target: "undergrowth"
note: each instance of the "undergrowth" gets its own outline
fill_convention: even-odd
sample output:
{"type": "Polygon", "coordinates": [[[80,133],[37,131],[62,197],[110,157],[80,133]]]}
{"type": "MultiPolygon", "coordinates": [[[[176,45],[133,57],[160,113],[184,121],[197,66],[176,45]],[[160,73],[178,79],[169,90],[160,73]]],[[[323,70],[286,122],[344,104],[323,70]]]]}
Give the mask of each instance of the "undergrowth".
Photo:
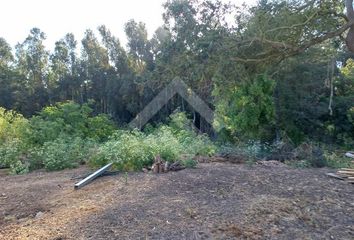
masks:
{"type": "MultiPolygon", "coordinates": [[[[177,113],[171,116],[170,124],[160,126],[154,129],[150,129],[146,133],[136,130],[129,131],[127,130],[121,130],[112,135],[110,139],[99,147],[95,155],[90,161],[90,165],[97,167],[105,164],[109,162],[113,162],[115,168],[126,171],[139,170],[144,167],[152,164],[155,156],[159,155],[163,159],[170,162],[174,162],[179,160],[180,156],[187,154],[192,157],[196,155],[211,155],[215,153],[217,147],[204,135],[199,135],[186,127],[191,124],[183,113],[177,113]]],[[[186,163],[189,166],[194,164],[186,163]]]]}
{"type": "MultiPolygon", "coordinates": [[[[86,163],[93,167],[100,167],[109,162],[113,162],[116,169],[127,171],[139,170],[152,164],[155,156],[159,155],[165,160],[171,162],[177,161],[183,153],[192,157],[196,155],[211,155],[215,153],[216,147],[207,136],[197,134],[191,127],[192,123],[188,119],[184,113],[178,113],[171,115],[169,124],[156,127],[144,132],[137,130],[117,130],[111,120],[105,115],[92,116],[92,109],[86,104],[81,106],[71,101],[44,108],[38,115],[28,119],[14,112],[0,109],[0,167],[9,167],[12,174],[22,174],[37,169],[44,168],[49,171],[73,168],[86,163]]],[[[185,162],[187,166],[194,167],[194,162],[185,162]]]]}

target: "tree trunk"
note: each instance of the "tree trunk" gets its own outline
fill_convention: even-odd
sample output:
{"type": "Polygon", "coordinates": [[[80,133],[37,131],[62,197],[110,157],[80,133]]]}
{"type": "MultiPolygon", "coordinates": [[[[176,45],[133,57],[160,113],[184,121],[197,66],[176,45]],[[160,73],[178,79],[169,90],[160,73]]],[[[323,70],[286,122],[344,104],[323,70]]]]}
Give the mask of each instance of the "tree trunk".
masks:
{"type": "Polygon", "coordinates": [[[275,127],[276,141],[277,143],[281,141],[281,137],[280,126],[281,122],[280,109],[280,101],[279,96],[280,98],[279,89],[279,83],[277,80],[276,83],[274,94],[275,116],[275,127]]]}
{"type": "MultiPolygon", "coordinates": [[[[346,38],[346,44],[349,50],[349,51],[354,52],[354,26],[353,24],[350,28],[346,38]]],[[[353,4],[353,0],[346,0],[345,3],[347,11],[347,16],[349,21],[354,21],[354,15],[353,4]]]]}

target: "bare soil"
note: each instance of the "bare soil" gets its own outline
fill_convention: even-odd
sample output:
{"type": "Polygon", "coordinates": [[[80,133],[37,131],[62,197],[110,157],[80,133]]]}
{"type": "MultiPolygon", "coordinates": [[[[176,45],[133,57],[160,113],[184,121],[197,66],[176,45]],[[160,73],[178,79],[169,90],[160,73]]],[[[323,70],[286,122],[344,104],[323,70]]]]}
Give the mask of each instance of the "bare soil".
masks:
{"type": "Polygon", "coordinates": [[[74,190],[74,183],[78,180],[72,180],[72,176],[79,176],[91,171],[84,167],[77,169],[51,173],[40,171],[20,176],[7,176],[1,169],[0,176],[0,239],[109,239],[290,239],[354,239],[354,185],[324,176],[328,169],[293,169],[284,165],[256,165],[217,163],[200,163],[196,169],[187,169],[182,171],[156,175],[148,173],[129,173],[127,178],[122,175],[101,177],[80,190],[74,190]]]}

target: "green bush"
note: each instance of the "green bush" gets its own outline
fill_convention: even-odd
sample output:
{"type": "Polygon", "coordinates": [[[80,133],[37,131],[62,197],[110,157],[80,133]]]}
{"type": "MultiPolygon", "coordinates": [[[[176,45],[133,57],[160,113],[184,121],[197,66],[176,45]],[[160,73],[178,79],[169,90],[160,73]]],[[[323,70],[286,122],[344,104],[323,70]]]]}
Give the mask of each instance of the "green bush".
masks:
{"type": "Polygon", "coordinates": [[[87,138],[93,139],[97,141],[104,141],[108,140],[109,136],[111,136],[116,129],[115,128],[113,122],[109,119],[107,115],[103,114],[100,114],[100,115],[93,117],[87,119],[87,126],[85,136],[87,138]]]}
{"type": "Polygon", "coordinates": [[[218,97],[221,92],[223,93],[222,100],[217,102],[216,109],[216,117],[214,125],[217,129],[225,128],[232,133],[232,136],[244,139],[252,139],[269,140],[273,139],[275,118],[275,111],[273,95],[276,82],[265,73],[256,76],[248,81],[242,81],[237,86],[226,91],[216,88],[214,90],[214,95],[218,97]]]}
{"type": "Polygon", "coordinates": [[[29,127],[28,120],[23,117],[22,115],[10,110],[4,110],[6,109],[0,107],[0,145],[5,144],[9,141],[14,141],[12,140],[17,139],[19,140],[23,138],[26,133],[29,129],[29,127]]]}
{"type": "Polygon", "coordinates": [[[155,155],[157,154],[154,143],[150,144],[144,139],[144,135],[140,132],[136,131],[131,132],[127,131],[120,131],[114,134],[110,140],[100,146],[97,150],[95,156],[91,159],[90,164],[95,167],[99,167],[110,162],[113,162],[115,168],[126,171],[139,170],[144,166],[152,164],[155,155]]]}
{"type": "Polygon", "coordinates": [[[86,162],[89,158],[94,150],[95,142],[85,141],[79,138],[72,139],[67,137],[62,136],[53,141],[47,142],[41,147],[34,150],[31,154],[30,162],[31,167],[35,167],[44,166],[44,168],[50,171],[59,170],[76,167],[80,164],[86,162]]]}
{"type": "Polygon", "coordinates": [[[107,115],[101,114],[94,117],[90,116],[92,109],[87,104],[81,105],[68,101],[70,102],[59,103],[53,106],[46,107],[40,112],[38,116],[35,116],[30,119],[30,124],[31,130],[27,136],[30,142],[37,145],[42,145],[46,142],[55,140],[59,135],[63,134],[75,137],[79,137],[85,139],[90,138],[99,141],[105,141],[114,132],[115,128],[113,122],[109,119],[107,115]]]}
{"type": "Polygon", "coordinates": [[[17,139],[12,139],[1,145],[0,146],[0,166],[5,167],[10,167],[10,165],[15,163],[19,160],[22,153],[22,142],[17,139]]]}
{"type": "MultiPolygon", "coordinates": [[[[155,157],[159,155],[165,160],[172,162],[179,160],[181,155],[211,155],[215,153],[216,147],[207,136],[199,135],[193,131],[192,123],[188,119],[184,113],[172,114],[169,125],[161,125],[156,128],[150,127],[149,131],[144,133],[136,130],[132,131],[116,131],[111,121],[106,115],[90,116],[92,109],[85,105],[81,106],[71,101],[44,108],[38,115],[33,117],[28,121],[22,116],[11,111],[0,110],[0,158],[0,167],[10,167],[12,173],[18,174],[37,169],[44,168],[50,171],[76,167],[82,163],[88,162],[93,166],[98,167],[113,161],[115,168],[127,171],[138,170],[153,163],[155,157]]],[[[192,167],[194,163],[188,162],[185,164],[192,167]]]]}
{"type": "Polygon", "coordinates": [[[345,156],[344,157],[344,152],[333,152],[325,151],[324,155],[326,159],[327,165],[328,167],[335,168],[349,168],[354,167],[354,164],[352,164],[352,159],[345,156]]]}
{"type": "Polygon", "coordinates": [[[172,162],[176,161],[180,155],[183,151],[183,146],[179,140],[168,126],[162,126],[156,130],[153,134],[148,135],[146,139],[145,138],[146,144],[151,144],[151,145],[154,149],[155,154],[160,154],[161,158],[167,161],[172,162]]]}
{"type": "Polygon", "coordinates": [[[207,135],[198,135],[194,130],[193,132],[193,127],[192,123],[183,112],[178,112],[170,115],[170,121],[168,125],[176,138],[181,145],[184,153],[196,155],[210,156],[216,153],[216,146],[212,142],[207,135]]]}
{"type": "Polygon", "coordinates": [[[197,161],[196,161],[192,159],[185,159],[187,160],[183,160],[182,163],[184,167],[189,168],[195,168],[197,164],[197,161]]]}
{"type": "Polygon", "coordinates": [[[46,142],[43,146],[42,151],[40,154],[43,160],[44,166],[47,170],[59,170],[67,168],[72,168],[77,166],[78,165],[78,161],[76,159],[72,159],[72,155],[70,151],[70,145],[63,139],[60,138],[50,142],[46,142]]]}
{"type": "Polygon", "coordinates": [[[29,168],[28,164],[24,163],[19,160],[16,161],[10,164],[10,173],[13,174],[24,174],[29,172],[29,168]]]}
{"type": "Polygon", "coordinates": [[[139,170],[144,167],[152,164],[155,156],[160,155],[162,159],[171,162],[177,161],[183,153],[192,156],[197,154],[204,155],[210,155],[216,152],[216,148],[206,136],[198,135],[187,127],[191,125],[183,113],[179,113],[171,116],[171,121],[169,126],[163,125],[156,128],[149,127],[148,131],[144,133],[139,131],[118,131],[111,136],[110,140],[100,146],[92,159],[91,158],[90,164],[95,167],[99,167],[113,161],[115,167],[120,170],[128,171],[135,170],[139,170]]]}

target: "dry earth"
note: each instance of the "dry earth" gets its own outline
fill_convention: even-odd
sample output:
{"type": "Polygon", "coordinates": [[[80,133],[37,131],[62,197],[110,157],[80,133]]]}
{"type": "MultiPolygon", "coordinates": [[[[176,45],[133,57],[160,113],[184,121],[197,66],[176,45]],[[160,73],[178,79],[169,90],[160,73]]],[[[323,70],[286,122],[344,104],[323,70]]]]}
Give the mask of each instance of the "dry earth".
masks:
{"type": "Polygon", "coordinates": [[[72,177],[88,173],[88,169],[84,167],[77,169],[49,173],[40,171],[21,176],[7,176],[0,172],[0,239],[128,239],[309,239],[354,239],[354,185],[324,176],[328,169],[293,169],[284,165],[274,166],[216,163],[201,163],[197,168],[157,175],[142,173],[130,173],[127,180],[123,175],[102,177],[80,190],[74,190],[72,177]]]}

